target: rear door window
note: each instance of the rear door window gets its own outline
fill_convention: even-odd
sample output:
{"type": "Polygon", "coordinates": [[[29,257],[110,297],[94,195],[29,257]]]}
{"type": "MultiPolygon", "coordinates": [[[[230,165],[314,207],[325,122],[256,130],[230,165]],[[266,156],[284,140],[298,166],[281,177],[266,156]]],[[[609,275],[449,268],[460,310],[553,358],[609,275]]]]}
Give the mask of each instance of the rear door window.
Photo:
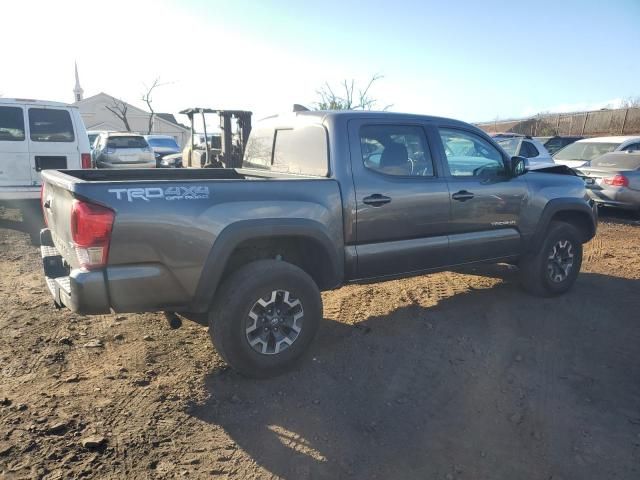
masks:
{"type": "Polygon", "coordinates": [[[41,142],[73,142],[75,138],[73,126],[69,112],[65,110],[37,108],[29,108],[29,115],[30,137],[32,141],[41,142]]]}
{"type": "Polygon", "coordinates": [[[520,155],[526,158],[533,158],[539,156],[539,152],[537,148],[530,142],[525,140],[522,143],[520,151],[520,155]]]}
{"type": "Polygon", "coordinates": [[[23,113],[22,108],[18,107],[0,107],[0,141],[21,141],[25,140],[25,133],[23,113]]]}
{"type": "Polygon", "coordinates": [[[365,125],[360,128],[360,141],[363,163],[366,168],[386,175],[395,176],[430,177],[434,176],[434,168],[430,153],[427,146],[424,132],[421,127],[398,125],[365,125]]]}

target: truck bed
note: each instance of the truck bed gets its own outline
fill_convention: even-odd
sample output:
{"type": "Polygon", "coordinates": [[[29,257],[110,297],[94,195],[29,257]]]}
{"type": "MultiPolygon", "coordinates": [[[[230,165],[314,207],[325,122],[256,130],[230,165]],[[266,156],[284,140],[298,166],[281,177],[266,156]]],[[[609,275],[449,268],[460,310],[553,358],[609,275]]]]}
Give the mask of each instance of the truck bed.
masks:
{"type": "Polygon", "coordinates": [[[56,301],[84,313],[172,310],[197,310],[202,280],[221,273],[212,269],[224,267],[225,241],[242,234],[249,228],[268,236],[275,231],[296,233],[315,225],[329,244],[339,253],[343,247],[342,202],[339,185],[335,179],[238,169],[116,169],[110,170],[44,171],[43,204],[48,227],[42,241],[45,270],[56,301]],[[72,244],[72,209],[77,201],[108,208],[115,215],[108,248],[108,263],[98,270],[84,271],[72,244]],[[218,254],[212,250],[215,244],[224,250],[218,254]],[[91,300],[83,304],[73,296],[80,297],[91,300]]]}

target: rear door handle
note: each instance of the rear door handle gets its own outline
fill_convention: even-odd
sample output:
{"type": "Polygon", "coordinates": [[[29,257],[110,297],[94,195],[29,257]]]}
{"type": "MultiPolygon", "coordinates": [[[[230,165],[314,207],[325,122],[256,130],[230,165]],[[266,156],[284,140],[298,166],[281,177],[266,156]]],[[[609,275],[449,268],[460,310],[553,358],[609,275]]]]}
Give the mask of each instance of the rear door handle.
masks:
{"type": "Polygon", "coordinates": [[[460,190],[462,191],[457,192],[452,195],[452,199],[463,202],[474,198],[474,194],[465,190],[460,190]]]}
{"type": "Polygon", "coordinates": [[[391,202],[391,198],[380,194],[373,194],[373,195],[363,198],[363,202],[368,205],[370,205],[374,207],[378,207],[391,202]]]}

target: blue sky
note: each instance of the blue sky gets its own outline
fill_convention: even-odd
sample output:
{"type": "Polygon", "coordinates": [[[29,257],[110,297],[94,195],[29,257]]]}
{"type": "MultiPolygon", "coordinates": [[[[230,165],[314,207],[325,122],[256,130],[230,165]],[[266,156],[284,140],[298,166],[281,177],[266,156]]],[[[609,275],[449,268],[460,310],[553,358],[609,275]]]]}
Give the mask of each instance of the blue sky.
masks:
{"type": "MultiPolygon", "coordinates": [[[[423,1],[314,2],[292,1],[166,1],[113,2],[106,13],[100,2],[12,2],[3,16],[33,17],[32,11],[38,11],[42,24],[21,49],[4,56],[0,93],[6,96],[25,96],[70,101],[73,63],[77,59],[86,95],[103,91],[137,104],[144,85],[159,76],[167,85],[158,90],[155,100],[158,110],[175,111],[193,105],[253,109],[259,116],[290,109],[292,103],[312,104],[316,99],[315,91],[326,81],[335,84],[348,77],[363,85],[373,73],[384,75],[371,92],[383,104],[393,104],[392,110],[444,115],[471,121],[524,116],[538,112],[598,108],[630,96],[640,96],[640,0],[527,2],[423,1]],[[24,62],[41,54],[43,45],[55,52],[34,62],[24,62]],[[132,53],[108,60],[103,53],[125,50],[132,53]],[[42,69],[50,70],[42,81],[42,69]]],[[[23,24],[16,22],[15,32],[2,28],[0,40],[5,45],[11,35],[23,36],[23,24]]]]}

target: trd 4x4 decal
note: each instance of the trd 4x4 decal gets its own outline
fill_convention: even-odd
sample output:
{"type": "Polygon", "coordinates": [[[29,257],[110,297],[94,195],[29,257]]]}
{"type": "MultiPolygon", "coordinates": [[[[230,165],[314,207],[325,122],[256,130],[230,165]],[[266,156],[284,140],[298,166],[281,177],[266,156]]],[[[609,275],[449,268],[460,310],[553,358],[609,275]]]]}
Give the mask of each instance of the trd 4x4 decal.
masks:
{"type": "Polygon", "coordinates": [[[131,203],[136,200],[149,201],[156,199],[161,199],[169,201],[180,200],[196,200],[209,198],[209,187],[205,186],[174,186],[165,188],[156,187],[138,188],[121,188],[109,189],[108,192],[114,194],[117,200],[126,200],[131,203]]]}

